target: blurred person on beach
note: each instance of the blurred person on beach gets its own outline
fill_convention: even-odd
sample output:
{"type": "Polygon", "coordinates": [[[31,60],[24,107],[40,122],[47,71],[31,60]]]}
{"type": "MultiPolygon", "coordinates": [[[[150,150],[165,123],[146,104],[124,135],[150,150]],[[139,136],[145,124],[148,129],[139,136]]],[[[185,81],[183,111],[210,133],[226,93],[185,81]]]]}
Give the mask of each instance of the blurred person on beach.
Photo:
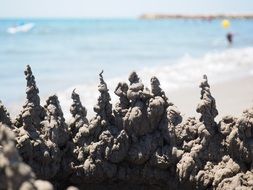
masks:
{"type": "MultiPolygon", "coordinates": [[[[222,20],[221,24],[222,26],[225,30],[229,28],[230,28],[231,24],[230,20],[226,19],[222,20]]],[[[234,37],[232,33],[230,32],[229,31],[226,35],[226,39],[227,39],[229,45],[231,45],[233,42],[233,37],[234,37]]]]}
{"type": "Polygon", "coordinates": [[[228,34],[227,32],[226,38],[229,44],[231,45],[233,43],[233,39],[234,35],[233,34],[229,32],[228,34]]]}

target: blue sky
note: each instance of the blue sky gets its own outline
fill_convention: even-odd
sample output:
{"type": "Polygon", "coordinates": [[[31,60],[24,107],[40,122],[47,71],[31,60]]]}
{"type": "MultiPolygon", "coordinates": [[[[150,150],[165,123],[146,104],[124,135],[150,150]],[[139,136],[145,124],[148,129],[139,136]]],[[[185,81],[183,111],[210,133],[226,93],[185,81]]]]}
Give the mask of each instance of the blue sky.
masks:
{"type": "Polygon", "coordinates": [[[136,17],[144,13],[253,13],[253,0],[0,0],[0,18],[17,17],[56,17],[74,18],[93,17],[97,18],[132,17],[136,17]]]}

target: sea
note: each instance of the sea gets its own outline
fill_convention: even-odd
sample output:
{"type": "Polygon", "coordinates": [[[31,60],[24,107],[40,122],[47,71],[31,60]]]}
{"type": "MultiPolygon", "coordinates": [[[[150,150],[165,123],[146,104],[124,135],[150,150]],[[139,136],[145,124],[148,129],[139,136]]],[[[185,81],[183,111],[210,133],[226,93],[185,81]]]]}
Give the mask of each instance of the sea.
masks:
{"type": "Polygon", "coordinates": [[[75,89],[80,95],[83,105],[87,108],[90,115],[94,113],[92,108],[96,103],[98,95],[97,86],[99,82],[99,73],[103,70],[104,79],[107,83],[113,102],[118,101],[113,92],[118,82],[123,81],[128,82],[128,76],[131,71],[136,71],[145,85],[148,89],[151,76],[157,76],[161,83],[161,87],[167,92],[191,86],[197,88],[203,74],[207,74],[210,82],[216,83],[237,78],[253,75],[253,20],[230,20],[231,26],[227,28],[223,28],[220,20],[151,20],[129,19],[0,19],[0,99],[12,115],[18,114],[26,100],[26,85],[24,70],[29,63],[31,67],[40,91],[41,105],[45,104],[47,97],[54,94],[58,95],[64,114],[69,117],[69,108],[72,102],[70,93],[75,89]],[[35,25],[30,31],[11,34],[7,32],[8,28],[19,25],[21,23],[31,23],[35,25]],[[233,34],[233,44],[228,44],[226,36],[229,32],[233,34]]]}

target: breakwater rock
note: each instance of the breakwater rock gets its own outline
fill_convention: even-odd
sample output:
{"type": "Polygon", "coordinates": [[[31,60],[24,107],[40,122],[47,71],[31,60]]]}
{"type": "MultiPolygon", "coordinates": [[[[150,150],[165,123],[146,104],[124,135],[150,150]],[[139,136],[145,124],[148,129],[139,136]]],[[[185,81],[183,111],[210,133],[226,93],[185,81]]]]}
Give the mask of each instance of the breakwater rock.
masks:
{"type": "Polygon", "coordinates": [[[82,104],[79,96],[75,89],[70,96],[73,100],[70,110],[72,117],[70,121],[66,122],[57,96],[53,95],[48,98],[45,105],[41,106],[38,88],[30,66],[26,67],[25,74],[27,82],[26,93],[26,101],[21,112],[15,120],[11,119],[4,105],[0,101],[0,189],[56,189],[65,189],[72,185],[69,189],[120,189],[231,189],[253,189],[253,107],[244,111],[240,117],[226,116],[218,122],[214,119],[218,114],[214,97],[212,96],[207,76],[203,75],[203,80],[200,85],[200,101],[196,109],[199,114],[199,118],[182,118],[180,111],[169,99],[161,88],[158,78],[152,77],[150,81],[150,88],[145,87],[135,71],[129,75],[129,83],[120,82],[114,92],[120,100],[112,107],[109,90],[101,72],[99,76],[100,82],[98,86],[99,96],[94,107],[95,115],[92,119],[87,119],[87,110],[82,104]]]}
{"type": "Polygon", "coordinates": [[[253,14],[157,14],[147,13],[149,14],[144,14],[138,17],[141,19],[151,20],[170,19],[175,19],[194,20],[207,20],[222,19],[253,19],[253,14]]]}

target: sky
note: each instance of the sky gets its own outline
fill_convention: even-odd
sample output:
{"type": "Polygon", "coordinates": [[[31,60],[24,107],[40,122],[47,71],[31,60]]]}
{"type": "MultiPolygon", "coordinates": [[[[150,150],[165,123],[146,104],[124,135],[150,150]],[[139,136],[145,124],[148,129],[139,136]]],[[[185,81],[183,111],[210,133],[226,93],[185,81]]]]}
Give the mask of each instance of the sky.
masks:
{"type": "Polygon", "coordinates": [[[0,0],[0,18],[18,18],[22,17],[25,18],[116,18],[130,18],[137,17],[144,13],[171,13],[169,14],[178,13],[192,14],[211,13],[253,13],[253,0],[0,0]]]}

